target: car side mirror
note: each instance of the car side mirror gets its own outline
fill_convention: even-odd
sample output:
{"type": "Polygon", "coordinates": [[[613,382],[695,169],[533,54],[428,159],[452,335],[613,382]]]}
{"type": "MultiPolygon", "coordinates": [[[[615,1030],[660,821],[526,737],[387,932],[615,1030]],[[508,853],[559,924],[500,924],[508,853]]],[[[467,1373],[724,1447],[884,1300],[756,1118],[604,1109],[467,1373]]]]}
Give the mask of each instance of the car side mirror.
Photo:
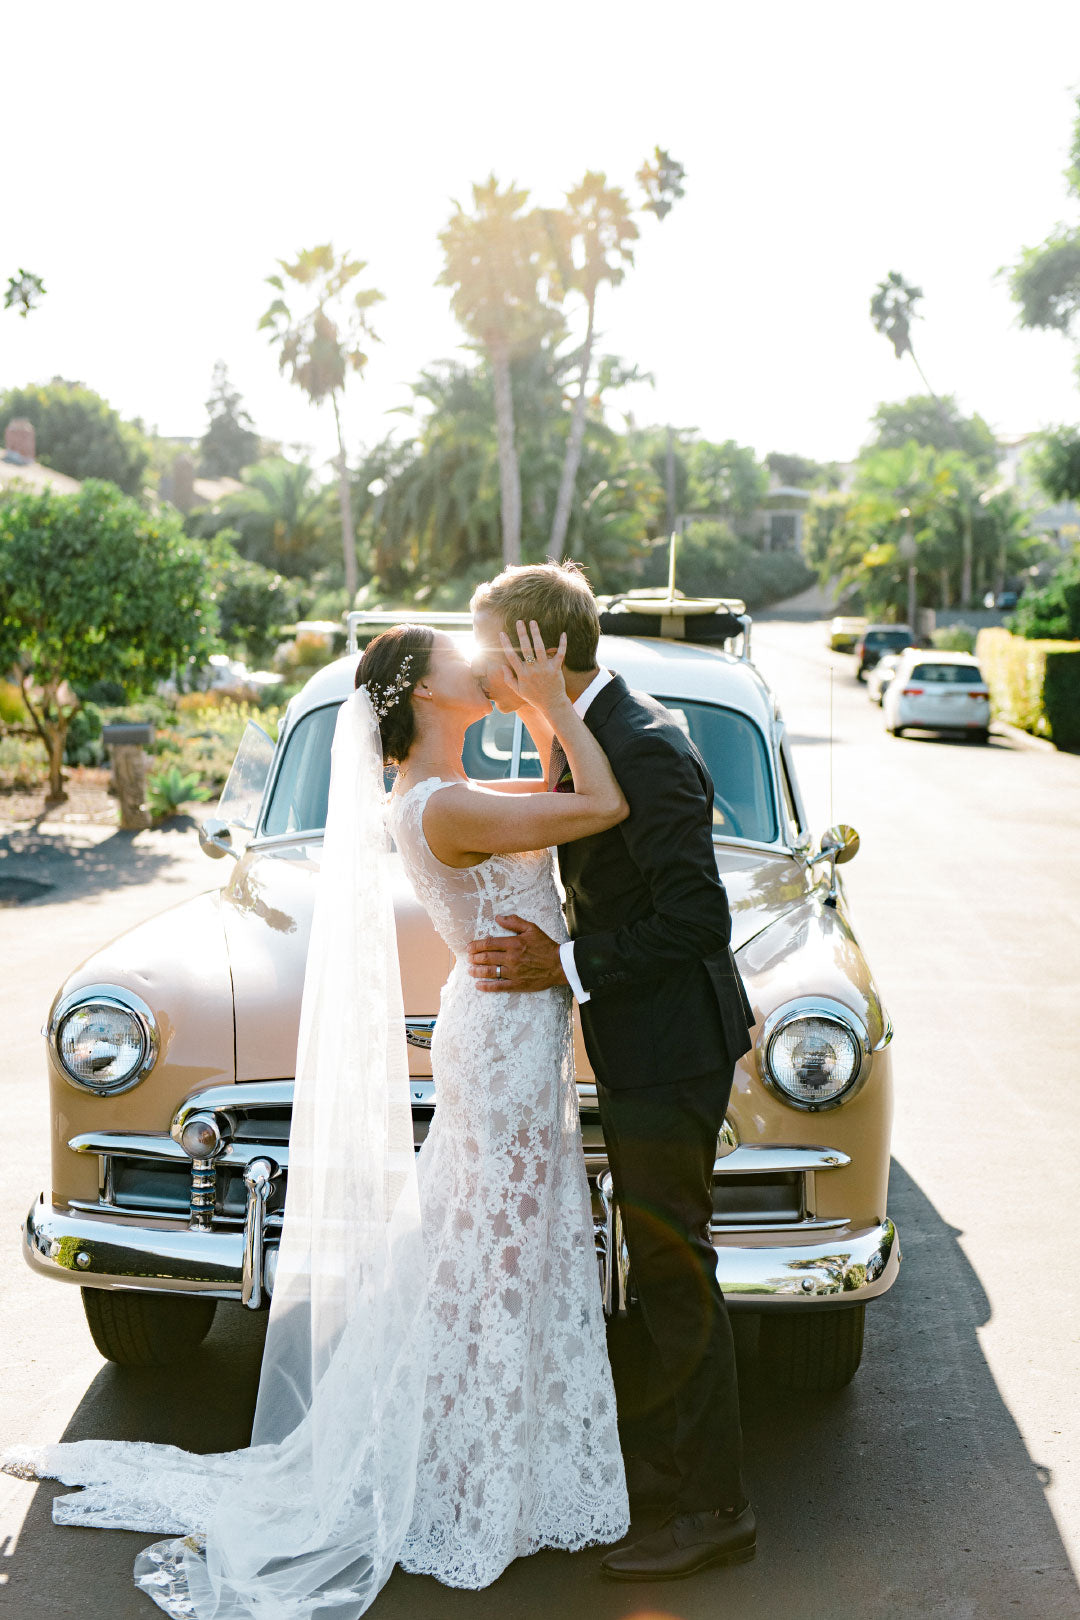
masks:
{"type": "Polygon", "coordinates": [[[818,853],[809,859],[808,866],[812,867],[823,860],[828,860],[830,864],[830,881],[824,904],[835,907],[838,896],[836,866],[853,858],[860,847],[859,834],[847,824],[837,824],[823,832],[818,853]]]}
{"type": "Polygon", "coordinates": [[[237,857],[238,851],[233,847],[230,827],[226,822],[217,818],[208,818],[198,827],[198,835],[200,846],[204,853],[217,860],[227,854],[237,857]]]}
{"type": "Polygon", "coordinates": [[[822,856],[832,853],[835,864],[841,864],[853,858],[858,852],[860,845],[859,834],[848,824],[838,824],[826,830],[822,836],[820,848],[822,856]]]}

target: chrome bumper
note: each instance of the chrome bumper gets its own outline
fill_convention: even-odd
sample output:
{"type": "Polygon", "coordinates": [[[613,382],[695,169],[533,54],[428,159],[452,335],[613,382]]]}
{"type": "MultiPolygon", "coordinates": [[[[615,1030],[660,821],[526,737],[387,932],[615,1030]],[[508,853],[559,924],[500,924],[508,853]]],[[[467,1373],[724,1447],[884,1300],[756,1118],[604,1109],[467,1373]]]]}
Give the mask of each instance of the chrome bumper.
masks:
{"type": "MultiPolygon", "coordinates": [[[[242,1301],[254,1309],[272,1294],[277,1257],[278,1226],[247,1221],[247,1230],[196,1230],[171,1222],[67,1210],[44,1204],[43,1196],[29,1209],[23,1248],[28,1263],[41,1273],[89,1287],[183,1293],[242,1301]]],[[[862,1229],[844,1227],[824,1233],[809,1229],[803,1242],[793,1232],[740,1234],[738,1241],[714,1232],[719,1281],[731,1308],[750,1310],[797,1307],[833,1307],[861,1303],[889,1290],[900,1265],[900,1248],[894,1224],[887,1218],[879,1225],[862,1229]]],[[[608,1188],[601,1186],[605,1217],[596,1222],[596,1239],[605,1306],[609,1315],[624,1311],[632,1292],[618,1211],[608,1188]]]]}

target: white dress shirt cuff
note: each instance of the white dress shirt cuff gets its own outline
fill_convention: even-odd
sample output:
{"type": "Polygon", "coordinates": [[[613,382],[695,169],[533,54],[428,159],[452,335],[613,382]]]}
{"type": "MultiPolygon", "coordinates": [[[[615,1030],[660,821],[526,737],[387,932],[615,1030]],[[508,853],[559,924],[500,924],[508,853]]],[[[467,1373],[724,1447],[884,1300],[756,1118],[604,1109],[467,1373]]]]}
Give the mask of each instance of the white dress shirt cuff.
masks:
{"type": "Polygon", "coordinates": [[[560,945],[559,952],[562,968],[576,1000],[579,1004],[586,1002],[591,998],[591,993],[585,990],[577,973],[573,950],[573,941],[566,941],[560,945]]]}

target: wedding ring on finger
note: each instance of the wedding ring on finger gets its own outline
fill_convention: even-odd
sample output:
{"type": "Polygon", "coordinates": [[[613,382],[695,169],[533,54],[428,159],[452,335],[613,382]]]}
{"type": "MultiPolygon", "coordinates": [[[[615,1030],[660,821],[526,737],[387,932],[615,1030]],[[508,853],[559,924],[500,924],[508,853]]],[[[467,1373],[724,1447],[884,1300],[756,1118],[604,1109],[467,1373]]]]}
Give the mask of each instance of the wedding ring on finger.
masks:
{"type": "Polygon", "coordinates": [[[496,979],[501,979],[502,970],[501,969],[501,965],[497,964],[495,968],[495,975],[496,979]]]}

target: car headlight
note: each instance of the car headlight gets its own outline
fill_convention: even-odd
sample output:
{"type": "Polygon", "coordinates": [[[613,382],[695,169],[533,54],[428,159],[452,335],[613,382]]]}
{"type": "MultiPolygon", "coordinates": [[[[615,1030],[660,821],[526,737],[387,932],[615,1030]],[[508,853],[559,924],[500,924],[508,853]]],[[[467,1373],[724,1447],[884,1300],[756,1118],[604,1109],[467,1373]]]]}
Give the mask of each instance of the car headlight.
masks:
{"type": "Polygon", "coordinates": [[[760,1053],[762,1074],[767,1084],[791,1105],[812,1111],[834,1106],[854,1094],[867,1069],[869,1054],[868,1036],[851,1010],[824,997],[789,1004],[770,1015],[762,1030],[760,1053]]]}
{"type": "Polygon", "coordinates": [[[123,987],[92,985],[72,993],[57,1005],[47,1031],[59,1066],[72,1086],[99,1095],[110,1095],[130,1088],[139,1082],[154,1064],[158,1048],[157,1026],[150,1008],[137,996],[123,987]]]}

